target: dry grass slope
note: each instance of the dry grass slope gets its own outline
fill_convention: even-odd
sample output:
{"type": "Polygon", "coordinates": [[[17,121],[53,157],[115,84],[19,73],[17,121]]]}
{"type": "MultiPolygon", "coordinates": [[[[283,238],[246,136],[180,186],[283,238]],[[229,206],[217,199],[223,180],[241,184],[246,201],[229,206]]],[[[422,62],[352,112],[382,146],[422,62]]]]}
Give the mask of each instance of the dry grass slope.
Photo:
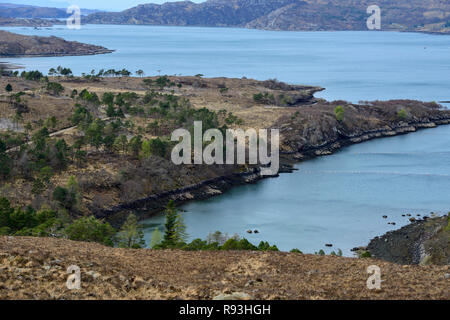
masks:
{"type": "Polygon", "coordinates": [[[78,243],[59,239],[0,237],[0,299],[206,299],[212,299],[218,295],[242,292],[255,299],[450,299],[449,266],[403,266],[370,259],[345,258],[272,252],[189,252],[116,249],[89,243],[78,243]],[[368,290],[365,284],[369,275],[366,271],[369,265],[378,265],[381,269],[383,282],[380,290],[368,290]],[[67,269],[69,265],[78,265],[81,269],[82,285],[80,290],[70,290],[66,289],[67,269]]]}

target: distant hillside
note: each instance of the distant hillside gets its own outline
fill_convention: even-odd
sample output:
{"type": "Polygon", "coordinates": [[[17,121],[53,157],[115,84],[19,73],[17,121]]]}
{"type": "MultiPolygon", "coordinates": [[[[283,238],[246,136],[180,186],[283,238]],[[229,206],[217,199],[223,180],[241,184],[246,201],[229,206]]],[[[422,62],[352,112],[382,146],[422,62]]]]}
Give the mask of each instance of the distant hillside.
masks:
{"type": "Polygon", "coordinates": [[[70,41],[55,37],[48,37],[28,36],[20,35],[0,30],[0,57],[36,56],[63,56],[86,55],[90,55],[108,53],[112,52],[112,51],[100,46],[93,45],[70,41]]]}
{"type": "MultiPolygon", "coordinates": [[[[153,4],[144,4],[121,12],[92,14],[84,19],[83,23],[104,24],[137,24],[191,26],[232,27],[241,27],[274,30],[367,30],[366,21],[369,16],[366,12],[367,7],[375,2],[368,0],[223,0],[210,0],[198,4],[188,1],[166,3],[161,5],[153,4]]],[[[382,29],[387,30],[420,31],[450,33],[450,1],[444,0],[380,0],[376,3],[382,8],[382,29]]]]}
{"type": "Polygon", "coordinates": [[[11,27],[45,27],[50,27],[56,24],[61,24],[66,22],[62,21],[55,19],[46,19],[34,18],[30,19],[26,18],[6,18],[0,17],[0,26],[11,27]]]}
{"type": "MultiPolygon", "coordinates": [[[[18,4],[0,3],[0,17],[5,18],[47,18],[60,19],[69,17],[71,15],[67,14],[67,13],[65,8],[39,7],[35,6],[18,4]]],[[[81,9],[82,15],[87,15],[92,13],[99,12],[97,10],[81,9]]]]}

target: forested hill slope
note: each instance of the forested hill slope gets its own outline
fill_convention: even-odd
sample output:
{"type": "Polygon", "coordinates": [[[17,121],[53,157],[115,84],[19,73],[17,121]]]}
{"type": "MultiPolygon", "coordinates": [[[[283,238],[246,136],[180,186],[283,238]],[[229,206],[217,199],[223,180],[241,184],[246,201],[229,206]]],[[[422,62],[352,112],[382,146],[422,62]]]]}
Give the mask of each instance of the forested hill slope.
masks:
{"type": "MultiPolygon", "coordinates": [[[[221,0],[211,0],[198,4],[189,1],[175,2],[169,2],[161,5],[153,4],[144,4],[121,12],[111,13],[94,13],[85,18],[83,22],[98,24],[137,24],[191,26],[229,27],[240,27],[275,30],[308,30],[312,31],[327,30],[367,30],[366,21],[369,16],[366,9],[374,2],[366,0],[221,0]]],[[[444,0],[381,0],[377,2],[382,11],[382,30],[416,31],[450,33],[450,1],[444,0]]]]}

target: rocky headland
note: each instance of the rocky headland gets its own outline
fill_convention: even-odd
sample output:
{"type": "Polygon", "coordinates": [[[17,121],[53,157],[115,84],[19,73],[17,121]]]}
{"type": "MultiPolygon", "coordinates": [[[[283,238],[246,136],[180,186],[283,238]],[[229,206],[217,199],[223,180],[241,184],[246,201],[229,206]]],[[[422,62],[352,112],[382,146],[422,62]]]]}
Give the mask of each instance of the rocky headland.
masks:
{"type": "Polygon", "coordinates": [[[57,37],[50,37],[28,36],[16,34],[9,32],[0,30],[0,57],[26,57],[59,56],[66,56],[89,55],[104,54],[113,52],[112,50],[99,46],[72,41],[67,41],[57,37]]]}

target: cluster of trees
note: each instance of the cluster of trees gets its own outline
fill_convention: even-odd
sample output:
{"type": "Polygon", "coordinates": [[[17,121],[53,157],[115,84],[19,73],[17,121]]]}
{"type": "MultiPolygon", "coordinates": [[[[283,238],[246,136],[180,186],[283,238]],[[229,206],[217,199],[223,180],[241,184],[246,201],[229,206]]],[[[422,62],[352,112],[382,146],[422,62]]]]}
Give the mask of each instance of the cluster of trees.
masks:
{"type": "Polygon", "coordinates": [[[56,69],[52,68],[49,70],[48,75],[51,76],[56,76],[73,77],[73,73],[71,69],[69,68],[64,68],[60,66],[59,65],[56,69]]]}
{"type": "Polygon", "coordinates": [[[46,88],[47,92],[48,92],[53,95],[58,96],[65,90],[63,86],[61,84],[54,82],[48,82],[46,88]]]}
{"type": "Polygon", "coordinates": [[[189,243],[186,242],[187,237],[186,228],[183,218],[175,206],[174,202],[170,201],[167,206],[165,212],[166,219],[165,224],[165,230],[163,235],[158,228],[153,232],[150,243],[150,248],[155,249],[177,249],[189,251],[212,250],[241,250],[264,251],[278,251],[278,248],[274,244],[273,246],[266,242],[262,242],[257,246],[254,245],[246,239],[240,239],[240,237],[236,235],[230,237],[218,231],[216,233],[209,235],[206,240],[196,239],[189,243]]]}
{"type": "Polygon", "coordinates": [[[258,93],[253,95],[253,98],[255,102],[259,103],[263,103],[272,104],[275,102],[275,98],[273,94],[265,92],[266,93],[258,93]]]}
{"type": "MultiPolygon", "coordinates": [[[[9,201],[4,198],[0,198],[0,235],[30,236],[43,237],[54,237],[67,238],[75,241],[94,242],[113,247],[140,249],[147,247],[144,237],[143,226],[139,224],[136,215],[130,213],[119,231],[115,229],[108,223],[97,219],[93,216],[84,217],[74,220],[65,215],[65,211],[45,210],[37,211],[30,207],[23,209],[12,207],[9,201]]],[[[174,202],[170,200],[165,211],[166,219],[163,234],[158,228],[154,231],[149,242],[149,247],[154,250],[165,249],[176,249],[190,251],[223,250],[277,251],[277,246],[262,241],[256,246],[247,240],[236,235],[231,237],[218,231],[209,235],[206,240],[196,239],[188,243],[186,241],[187,237],[186,228],[183,218],[175,206],[174,202]]],[[[333,251],[330,255],[343,256],[340,248],[337,253],[333,251]]],[[[291,253],[303,253],[297,249],[292,249],[291,253]]],[[[315,254],[325,255],[325,251],[321,250],[315,254]]]]}
{"type": "Polygon", "coordinates": [[[73,156],[72,149],[67,144],[64,139],[51,139],[47,127],[43,127],[34,134],[31,139],[32,144],[24,144],[24,137],[11,137],[0,136],[0,180],[6,180],[13,177],[16,178],[20,177],[32,182],[32,193],[36,195],[42,194],[49,186],[50,180],[54,173],[65,169],[73,156]],[[20,145],[20,151],[8,154],[7,149],[20,145]]]}
{"type": "Polygon", "coordinates": [[[161,76],[156,79],[157,80],[147,79],[143,80],[143,82],[146,86],[153,87],[157,87],[162,90],[163,89],[166,87],[173,87],[178,86],[176,87],[181,88],[182,86],[179,82],[179,84],[174,83],[176,82],[171,81],[169,77],[165,75],[166,76],[161,76]]]}
{"type": "Polygon", "coordinates": [[[106,151],[127,154],[137,158],[147,158],[153,155],[165,157],[169,148],[169,141],[158,138],[146,140],[140,135],[133,136],[130,140],[125,134],[120,134],[121,130],[127,126],[119,118],[108,123],[100,118],[95,119],[86,107],[77,106],[71,118],[72,123],[78,126],[79,130],[83,132],[83,136],[78,137],[73,147],[75,150],[75,157],[81,160],[86,153],[82,149],[86,144],[97,149],[104,148],[106,151]]]}
{"type": "Polygon", "coordinates": [[[38,81],[45,77],[44,76],[41,72],[36,70],[37,71],[23,71],[20,75],[20,77],[26,80],[38,81]]]}
{"type": "Polygon", "coordinates": [[[0,138],[0,180],[3,180],[10,176],[11,169],[12,163],[12,159],[10,158],[6,152],[7,151],[7,147],[6,143],[2,140],[0,138]]]}
{"type": "Polygon", "coordinates": [[[102,69],[97,72],[94,70],[91,71],[91,76],[102,77],[127,77],[131,75],[133,73],[128,70],[124,68],[122,70],[118,70],[112,69],[106,70],[102,69]]]}
{"type": "Polygon", "coordinates": [[[44,237],[61,235],[60,231],[63,225],[63,219],[55,211],[49,210],[44,210],[37,212],[31,207],[28,207],[24,209],[12,207],[9,201],[5,198],[0,198],[0,235],[34,236],[42,236],[44,237]]]}
{"type": "Polygon", "coordinates": [[[100,243],[107,246],[115,246],[127,248],[142,248],[146,245],[143,239],[143,233],[135,215],[131,214],[128,216],[127,220],[119,231],[115,230],[109,223],[96,219],[94,216],[84,217],[71,221],[64,213],[53,210],[46,210],[36,211],[31,206],[24,209],[12,207],[9,201],[5,198],[0,198],[0,235],[28,236],[45,237],[52,237],[67,238],[75,241],[94,242],[100,243]]]}

